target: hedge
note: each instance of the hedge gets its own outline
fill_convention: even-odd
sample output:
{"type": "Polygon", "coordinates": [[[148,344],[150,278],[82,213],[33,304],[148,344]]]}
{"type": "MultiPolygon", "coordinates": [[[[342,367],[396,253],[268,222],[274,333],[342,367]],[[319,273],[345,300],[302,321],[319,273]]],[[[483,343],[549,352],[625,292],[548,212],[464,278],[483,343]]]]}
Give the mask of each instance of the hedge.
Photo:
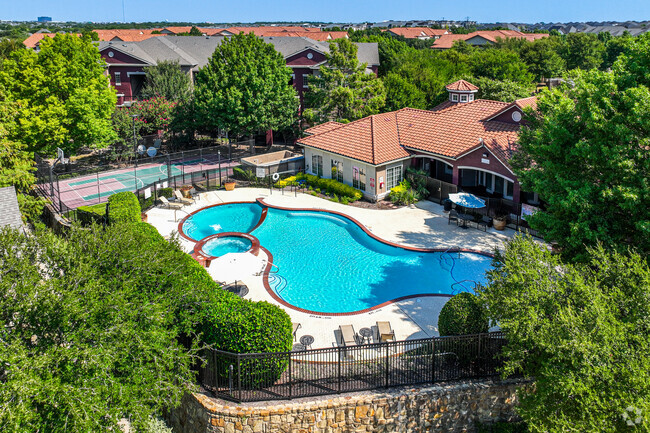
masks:
{"type": "Polygon", "coordinates": [[[362,192],[350,186],[332,179],[321,178],[317,176],[301,173],[277,182],[274,186],[281,188],[303,181],[309,186],[313,187],[315,189],[317,188],[329,195],[335,195],[342,198],[345,197],[349,201],[355,201],[361,199],[363,196],[362,192]]]}
{"type": "Polygon", "coordinates": [[[489,328],[489,320],[487,310],[485,306],[477,296],[467,292],[461,292],[450,299],[443,307],[439,315],[438,321],[438,325],[440,336],[466,335],[471,334],[486,333],[489,328]]]}
{"type": "Polygon", "coordinates": [[[83,226],[88,226],[94,223],[103,223],[106,213],[106,203],[101,203],[96,205],[86,206],[82,206],[77,209],[77,218],[83,226]]]}
{"type": "Polygon", "coordinates": [[[141,210],[139,201],[135,194],[128,191],[117,193],[109,197],[108,201],[109,205],[109,222],[113,224],[135,222],[141,221],[141,210]]]}

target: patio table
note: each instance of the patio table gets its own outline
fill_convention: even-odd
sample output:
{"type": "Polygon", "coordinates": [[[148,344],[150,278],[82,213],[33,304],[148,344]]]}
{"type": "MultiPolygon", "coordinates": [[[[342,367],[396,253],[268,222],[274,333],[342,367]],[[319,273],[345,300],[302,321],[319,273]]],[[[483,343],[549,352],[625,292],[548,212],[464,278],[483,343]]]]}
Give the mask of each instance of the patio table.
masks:
{"type": "Polygon", "coordinates": [[[370,343],[370,339],[373,333],[371,329],[369,328],[362,328],[359,330],[359,334],[364,338],[364,341],[367,340],[369,344],[370,343]]]}
{"type": "Polygon", "coordinates": [[[466,229],[468,228],[467,223],[467,221],[471,221],[474,219],[473,215],[466,214],[462,213],[459,213],[458,216],[463,222],[461,228],[466,229]]]}
{"type": "Polygon", "coordinates": [[[313,344],[314,340],[314,337],[310,335],[302,335],[304,336],[300,337],[300,342],[305,348],[309,347],[313,344]]]}

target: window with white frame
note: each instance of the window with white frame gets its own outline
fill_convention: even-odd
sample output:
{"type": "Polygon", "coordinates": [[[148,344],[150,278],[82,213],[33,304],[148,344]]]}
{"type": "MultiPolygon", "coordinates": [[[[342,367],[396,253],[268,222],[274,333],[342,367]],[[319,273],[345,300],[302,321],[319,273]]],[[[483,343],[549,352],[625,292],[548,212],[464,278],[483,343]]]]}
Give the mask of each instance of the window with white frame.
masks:
{"type": "Polygon", "coordinates": [[[468,98],[468,96],[466,95],[461,95],[461,102],[467,102],[468,98]]]}
{"type": "Polygon", "coordinates": [[[469,97],[469,101],[473,101],[474,99],[474,94],[470,94],[469,97]]]}
{"type": "Polygon", "coordinates": [[[343,182],[343,164],[341,161],[331,160],[331,178],[340,182],[343,182]]]}
{"type": "Polygon", "coordinates": [[[392,189],[400,183],[402,179],[402,166],[398,165],[387,169],[386,172],[386,186],[387,190],[392,189]]]}
{"type": "Polygon", "coordinates": [[[366,176],[365,172],[363,168],[355,167],[352,168],[353,172],[353,187],[359,189],[363,191],[365,191],[366,176]]]}
{"type": "Polygon", "coordinates": [[[303,81],[303,88],[308,88],[308,84],[309,74],[304,74],[302,75],[303,81]]]}
{"type": "Polygon", "coordinates": [[[366,189],[366,174],[364,169],[360,167],[359,172],[359,189],[363,191],[367,190],[366,189]]]}
{"type": "Polygon", "coordinates": [[[115,85],[117,86],[121,85],[121,74],[120,72],[116,72],[114,73],[114,77],[115,85]]]}
{"type": "Polygon", "coordinates": [[[458,94],[452,94],[452,101],[454,102],[458,102],[458,94]]]}
{"type": "Polygon", "coordinates": [[[312,173],[320,177],[322,177],[323,173],[323,160],[321,155],[312,155],[312,173]]]}

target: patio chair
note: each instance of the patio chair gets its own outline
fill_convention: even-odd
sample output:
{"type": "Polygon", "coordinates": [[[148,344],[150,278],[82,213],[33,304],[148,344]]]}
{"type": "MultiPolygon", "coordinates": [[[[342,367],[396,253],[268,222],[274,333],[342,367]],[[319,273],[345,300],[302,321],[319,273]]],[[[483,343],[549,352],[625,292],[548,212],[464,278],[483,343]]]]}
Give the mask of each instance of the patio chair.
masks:
{"type": "Polygon", "coordinates": [[[164,207],[172,209],[181,209],[184,207],[184,203],[170,202],[163,196],[159,196],[159,199],[164,207]]]}
{"type": "Polygon", "coordinates": [[[458,214],[456,210],[453,209],[449,211],[448,220],[448,225],[450,224],[452,220],[456,221],[457,226],[458,224],[458,214]]]}
{"type": "Polygon", "coordinates": [[[174,194],[177,200],[180,202],[188,205],[194,203],[194,199],[187,198],[183,196],[181,192],[178,190],[174,190],[174,194]]]}
{"type": "Polygon", "coordinates": [[[297,337],[296,338],[297,331],[300,327],[301,329],[301,324],[299,323],[292,322],[292,332],[294,339],[295,342],[297,337]]]}
{"type": "Polygon", "coordinates": [[[489,217],[483,215],[480,220],[477,221],[477,229],[483,228],[485,232],[487,230],[489,222],[489,217]]]}
{"type": "Polygon", "coordinates": [[[344,346],[358,346],[357,335],[354,330],[353,325],[339,325],[339,329],[341,333],[342,341],[344,346]]]}
{"type": "Polygon", "coordinates": [[[382,342],[392,341],[396,341],[394,331],[388,321],[377,321],[376,324],[379,336],[379,341],[382,342]]]}

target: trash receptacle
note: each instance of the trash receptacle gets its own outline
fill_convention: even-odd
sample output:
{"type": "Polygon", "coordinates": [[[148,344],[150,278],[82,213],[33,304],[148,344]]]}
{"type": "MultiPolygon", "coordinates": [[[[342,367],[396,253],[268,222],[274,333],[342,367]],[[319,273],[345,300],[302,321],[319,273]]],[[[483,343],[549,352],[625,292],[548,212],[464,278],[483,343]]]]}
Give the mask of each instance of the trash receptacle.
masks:
{"type": "Polygon", "coordinates": [[[443,202],[444,210],[445,212],[449,212],[452,208],[452,204],[451,200],[447,199],[446,198],[443,202]]]}

